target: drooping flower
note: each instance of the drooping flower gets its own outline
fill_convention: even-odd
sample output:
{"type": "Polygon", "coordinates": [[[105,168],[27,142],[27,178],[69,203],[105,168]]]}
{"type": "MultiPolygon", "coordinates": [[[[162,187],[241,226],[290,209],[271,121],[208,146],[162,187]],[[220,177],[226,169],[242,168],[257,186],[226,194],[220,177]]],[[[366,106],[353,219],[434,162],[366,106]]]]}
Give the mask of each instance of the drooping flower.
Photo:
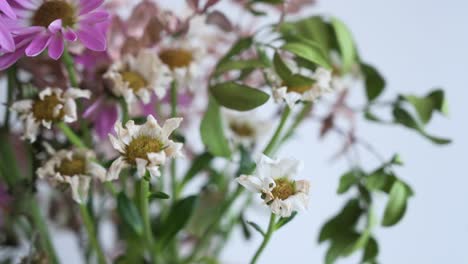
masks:
{"type": "Polygon", "coordinates": [[[135,102],[137,97],[145,104],[150,103],[152,92],[159,98],[163,98],[170,84],[171,80],[167,66],[163,64],[154,51],[147,49],[144,50],[140,51],[136,57],[130,55],[125,57],[122,61],[117,62],[112,65],[104,76],[106,78],[113,82],[113,92],[118,96],[123,96],[126,102],[130,105],[135,102]]]}
{"type": "Polygon", "coordinates": [[[12,0],[15,5],[15,12],[18,18],[13,33],[22,36],[27,36],[27,45],[23,48],[27,56],[37,56],[47,48],[50,57],[54,59],[59,59],[64,50],[64,41],[68,41],[72,42],[78,40],[86,47],[92,50],[99,51],[105,50],[106,46],[106,37],[101,26],[109,21],[109,14],[100,8],[104,1],[102,0],[12,0]]]}
{"type": "Polygon", "coordinates": [[[334,90],[331,85],[332,77],[332,72],[326,69],[320,67],[312,74],[312,78],[316,81],[311,85],[287,85],[283,83],[277,87],[273,87],[273,96],[276,102],[282,102],[283,100],[287,103],[290,108],[293,108],[296,103],[301,100],[306,101],[313,102],[321,96],[334,90]]]}
{"type": "Polygon", "coordinates": [[[23,138],[30,140],[30,142],[34,142],[39,132],[39,128],[41,124],[49,130],[51,127],[52,123],[62,122],[70,123],[77,120],[77,107],[75,99],[80,98],[90,98],[90,91],[73,88],[68,88],[65,92],[61,89],[48,87],[40,92],[35,99],[26,99],[15,102],[11,107],[12,110],[17,112],[20,114],[20,118],[24,123],[25,128],[23,138]]]}
{"type": "Polygon", "coordinates": [[[92,151],[84,149],[60,150],[56,152],[49,146],[46,148],[51,156],[36,172],[40,179],[47,179],[54,183],[64,183],[69,184],[72,192],[72,197],[76,202],[81,204],[86,203],[91,181],[93,179],[97,179],[103,182],[106,181],[106,169],[95,161],[95,155],[92,151]]]}
{"type": "Polygon", "coordinates": [[[193,90],[195,88],[193,84],[200,77],[202,64],[201,65],[204,52],[202,48],[191,43],[187,40],[181,39],[173,39],[175,40],[166,41],[161,44],[159,53],[159,57],[164,64],[169,68],[172,75],[173,80],[176,81],[179,87],[186,87],[193,90]]]}
{"type": "Polygon", "coordinates": [[[223,113],[226,120],[226,128],[228,137],[236,144],[242,144],[246,146],[249,146],[259,141],[268,131],[271,126],[270,122],[261,119],[255,114],[251,112],[246,112],[242,113],[231,111],[225,110],[223,113]]]}
{"type": "Polygon", "coordinates": [[[182,118],[171,118],[165,121],[164,125],[161,128],[153,115],[148,115],[146,123],[137,126],[132,119],[126,123],[124,128],[119,121],[115,125],[116,137],[110,134],[109,137],[112,145],[121,155],[112,164],[109,169],[107,179],[112,180],[117,179],[122,169],[126,167],[133,166],[137,167],[137,177],[143,177],[148,169],[151,176],[160,176],[159,166],[165,163],[168,158],[174,158],[182,156],[181,148],[184,144],[172,141],[169,137],[174,130],[180,126],[182,118]]]}
{"type": "Polygon", "coordinates": [[[282,217],[289,217],[295,211],[301,211],[307,208],[308,204],[309,182],[305,180],[293,180],[293,177],[298,173],[300,166],[300,162],[293,159],[285,159],[273,160],[268,157],[263,155],[257,165],[255,175],[242,175],[235,180],[250,191],[260,193],[263,200],[270,208],[272,212],[282,217]]]}

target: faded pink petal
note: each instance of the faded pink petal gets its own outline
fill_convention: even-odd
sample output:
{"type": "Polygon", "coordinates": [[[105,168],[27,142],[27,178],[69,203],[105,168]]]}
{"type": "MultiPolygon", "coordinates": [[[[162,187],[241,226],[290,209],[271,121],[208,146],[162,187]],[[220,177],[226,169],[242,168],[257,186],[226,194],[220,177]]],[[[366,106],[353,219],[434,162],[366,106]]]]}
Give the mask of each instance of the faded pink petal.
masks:
{"type": "Polygon", "coordinates": [[[15,44],[12,36],[10,33],[9,29],[4,26],[3,23],[0,23],[0,48],[5,50],[9,52],[13,52],[15,49],[15,44]]]}
{"type": "Polygon", "coordinates": [[[13,19],[17,18],[16,17],[16,15],[9,4],[6,0],[2,0],[1,2],[0,0],[0,11],[1,11],[7,16],[13,19]]]}
{"type": "Polygon", "coordinates": [[[39,55],[42,51],[44,51],[47,46],[49,45],[51,37],[47,34],[40,34],[35,37],[28,46],[25,51],[26,55],[31,57],[39,55]]]}
{"type": "Polygon", "coordinates": [[[64,43],[60,33],[59,34],[55,34],[51,39],[48,49],[48,53],[51,58],[55,60],[58,60],[61,56],[63,54],[64,48],[64,43]]]}
{"type": "Polygon", "coordinates": [[[106,37],[103,35],[96,29],[90,26],[86,25],[82,25],[80,29],[77,33],[78,39],[88,48],[95,51],[104,51],[106,48],[106,37]]]}
{"type": "Polygon", "coordinates": [[[80,12],[79,14],[81,15],[86,14],[94,10],[103,4],[104,0],[80,0],[80,5],[81,7],[80,12]]]}
{"type": "Polygon", "coordinates": [[[62,27],[62,21],[61,19],[57,19],[55,20],[50,24],[48,28],[50,31],[50,32],[54,34],[60,31],[62,27]]]}

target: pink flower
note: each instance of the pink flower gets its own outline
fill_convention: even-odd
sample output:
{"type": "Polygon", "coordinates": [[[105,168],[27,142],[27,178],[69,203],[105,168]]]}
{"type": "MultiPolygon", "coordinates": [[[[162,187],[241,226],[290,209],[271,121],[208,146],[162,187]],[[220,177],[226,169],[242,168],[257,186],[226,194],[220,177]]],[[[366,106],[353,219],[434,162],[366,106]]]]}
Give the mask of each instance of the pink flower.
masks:
{"type": "MultiPolygon", "coordinates": [[[[49,56],[54,59],[60,58],[64,50],[64,42],[68,41],[72,42],[78,40],[86,47],[95,51],[102,51],[106,49],[106,37],[103,29],[108,22],[109,18],[109,12],[99,9],[105,0],[11,0],[17,17],[16,24],[11,27],[12,33],[20,38],[15,40],[17,50],[14,52],[23,51],[28,56],[37,56],[47,48],[49,56]]],[[[11,63],[12,58],[19,57],[7,53],[0,57],[0,65],[3,66],[7,64],[2,60],[6,60],[11,63]]]]}

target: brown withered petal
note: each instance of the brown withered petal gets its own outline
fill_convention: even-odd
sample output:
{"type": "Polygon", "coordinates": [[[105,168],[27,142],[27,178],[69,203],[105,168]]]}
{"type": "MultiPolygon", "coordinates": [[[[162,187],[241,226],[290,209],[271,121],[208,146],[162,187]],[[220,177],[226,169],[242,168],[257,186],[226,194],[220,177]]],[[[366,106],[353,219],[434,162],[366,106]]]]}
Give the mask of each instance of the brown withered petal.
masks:
{"type": "Polygon", "coordinates": [[[227,32],[233,31],[232,30],[233,28],[231,23],[229,20],[222,12],[218,11],[213,11],[208,14],[206,18],[206,23],[208,24],[215,25],[221,29],[227,32]]]}

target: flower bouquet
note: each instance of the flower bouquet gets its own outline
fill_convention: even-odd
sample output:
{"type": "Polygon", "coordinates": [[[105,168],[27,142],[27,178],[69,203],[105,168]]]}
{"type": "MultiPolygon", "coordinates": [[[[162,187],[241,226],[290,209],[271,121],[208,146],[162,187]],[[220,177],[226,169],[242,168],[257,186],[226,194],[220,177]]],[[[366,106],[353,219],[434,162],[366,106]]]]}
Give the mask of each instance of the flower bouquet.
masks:
{"type": "MultiPolygon", "coordinates": [[[[377,263],[378,245],[374,232],[376,228],[393,226],[402,219],[414,190],[394,170],[404,164],[398,154],[387,156],[357,134],[359,123],[370,122],[380,125],[398,125],[414,131],[435,144],[448,144],[450,140],[431,135],[425,128],[435,113],[448,114],[443,90],[435,90],[425,95],[398,94],[395,98],[382,99],[386,81],[376,68],[362,60],[351,32],[338,17],[304,14],[304,10],[313,10],[314,0],[187,0],[178,8],[166,1],[86,0],[1,0],[0,5],[0,66],[5,105],[0,133],[0,242],[6,253],[0,255],[2,263],[70,263],[56,253],[65,249],[52,241],[57,232],[69,231],[78,239],[84,263],[221,263],[220,255],[235,230],[241,230],[246,240],[258,235],[263,240],[252,256],[242,256],[241,263],[258,263],[272,236],[294,222],[307,208],[314,185],[313,173],[302,170],[301,157],[278,152],[305,123],[318,123],[320,139],[335,133],[341,145],[331,159],[347,159],[350,168],[340,177],[338,194],[347,193],[348,200],[341,211],[323,225],[317,241],[328,244],[325,264],[360,252],[362,263],[377,263]],[[362,165],[357,154],[362,151],[376,159],[374,163],[362,165]],[[270,217],[268,224],[248,213],[253,209],[270,217]],[[384,210],[376,210],[375,200],[384,200],[388,196],[384,210]],[[102,235],[105,228],[113,230],[111,235],[102,235]]],[[[281,254],[296,254],[291,250],[281,254]]]]}

